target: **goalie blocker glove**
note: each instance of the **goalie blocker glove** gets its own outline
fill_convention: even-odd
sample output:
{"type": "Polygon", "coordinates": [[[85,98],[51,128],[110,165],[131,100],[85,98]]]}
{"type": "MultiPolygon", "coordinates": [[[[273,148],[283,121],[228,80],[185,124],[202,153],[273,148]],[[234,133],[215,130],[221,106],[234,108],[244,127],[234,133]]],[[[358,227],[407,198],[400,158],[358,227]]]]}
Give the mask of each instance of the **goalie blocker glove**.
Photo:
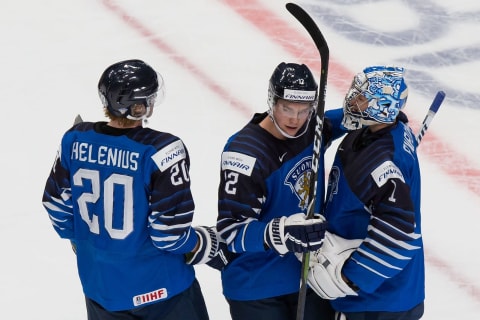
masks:
{"type": "Polygon", "coordinates": [[[345,262],[364,240],[358,239],[348,240],[326,231],[324,245],[317,251],[310,255],[310,265],[308,277],[308,284],[319,296],[325,299],[332,300],[350,295],[357,296],[358,288],[342,275],[342,269],[345,262]]]}
{"type": "Polygon", "coordinates": [[[276,218],[269,222],[265,230],[264,241],[267,246],[275,250],[281,255],[291,252],[303,253],[319,249],[322,245],[327,225],[327,223],[324,217],[318,214],[314,215],[313,219],[307,219],[304,213],[299,213],[286,217],[276,218]]]}
{"type": "Polygon", "coordinates": [[[236,257],[236,254],[229,251],[226,244],[218,234],[215,227],[197,226],[199,227],[194,227],[196,233],[198,237],[199,244],[197,252],[187,254],[187,263],[192,265],[201,264],[206,264],[215,269],[221,270],[236,257]]]}

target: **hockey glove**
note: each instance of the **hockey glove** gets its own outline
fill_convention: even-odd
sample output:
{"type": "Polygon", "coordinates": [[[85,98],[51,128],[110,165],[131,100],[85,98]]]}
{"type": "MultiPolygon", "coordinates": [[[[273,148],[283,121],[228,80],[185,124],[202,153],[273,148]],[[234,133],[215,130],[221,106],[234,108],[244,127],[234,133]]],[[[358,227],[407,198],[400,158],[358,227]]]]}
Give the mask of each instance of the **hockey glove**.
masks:
{"type": "Polygon", "coordinates": [[[349,295],[357,296],[357,293],[347,284],[342,276],[342,268],[345,262],[362,242],[361,239],[348,240],[326,231],[324,243],[321,249],[310,255],[310,265],[308,277],[308,284],[320,297],[331,300],[349,295]]]}
{"type": "Polygon", "coordinates": [[[301,253],[309,251],[314,251],[321,247],[326,229],[327,223],[324,217],[318,214],[312,219],[306,219],[306,216],[302,213],[299,213],[286,217],[275,218],[267,224],[267,228],[265,229],[264,242],[271,248],[277,251],[281,256],[289,252],[294,252],[301,253]]]}
{"type": "Polygon", "coordinates": [[[187,263],[192,265],[199,264],[206,264],[215,269],[221,270],[236,257],[236,254],[228,251],[227,245],[218,234],[215,227],[210,227],[200,226],[194,228],[198,238],[199,243],[198,250],[192,254],[187,255],[187,263]]]}

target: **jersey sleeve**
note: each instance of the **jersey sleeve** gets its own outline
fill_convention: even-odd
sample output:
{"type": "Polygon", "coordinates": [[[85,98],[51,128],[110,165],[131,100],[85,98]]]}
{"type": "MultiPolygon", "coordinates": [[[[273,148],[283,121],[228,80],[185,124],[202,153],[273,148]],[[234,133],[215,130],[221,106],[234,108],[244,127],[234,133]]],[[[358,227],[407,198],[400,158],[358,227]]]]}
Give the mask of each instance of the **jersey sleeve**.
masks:
{"type": "Polygon", "coordinates": [[[59,148],[52,168],[47,179],[43,195],[42,202],[48,214],[54,228],[61,238],[74,239],[73,209],[72,202],[72,192],[70,183],[68,163],[65,159],[69,156],[64,153],[66,144],[65,142],[66,138],[65,135],[59,148]]]}
{"type": "Polygon", "coordinates": [[[323,131],[327,133],[325,144],[327,147],[335,140],[340,138],[345,135],[348,131],[342,126],[343,112],[343,108],[329,110],[325,112],[325,128],[328,129],[323,131]]]}
{"type": "Polygon", "coordinates": [[[219,185],[219,202],[218,204],[219,214],[217,222],[217,228],[222,236],[229,245],[229,249],[233,252],[258,251],[265,251],[264,244],[264,231],[266,227],[266,223],[258,219],[265,199],[265,184],[260,174],[259,164],[256,158],[246,154],[229,151],[224,151],[222,154],[220,184],[219,185]]]}
{"type": "Polygon", "coordinates": [[[415,219],[415,209],[410,193],[410,188],[399,168],[392,161],[386,161],[371,173],[371,190],[372,197],[368,203],[368,208],[371,213],[367,236],[362,244],[345,264],[343,271],[346,276],[366,292],[374,292],[385,280],[393,277],[404,269],[405,267],[419,251],[422,247],[422,239],[420,231],[415,219]]]}
{"type": "Polygon", "coordinates": [[[190,186],[190,180],[189,171],[190,161],[188,152],[182,141],[178,139],[161,148],[151,156],[151,161],[153,168],[151,187],[150,209],[151,213],[149,217],[150,235],[153,242],[157,248],[175,253],[183,254],[193,250],[197,241],[197,237],[191,225],[195,208],[190,186]]]}

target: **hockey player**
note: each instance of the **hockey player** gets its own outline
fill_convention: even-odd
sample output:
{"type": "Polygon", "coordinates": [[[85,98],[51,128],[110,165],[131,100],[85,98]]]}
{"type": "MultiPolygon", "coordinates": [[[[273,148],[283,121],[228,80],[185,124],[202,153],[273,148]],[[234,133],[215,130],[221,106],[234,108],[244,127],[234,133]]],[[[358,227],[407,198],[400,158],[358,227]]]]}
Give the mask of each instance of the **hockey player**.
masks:
{"type": "MultiPolygon", "coordinates": [[[[316,121],[317,83],[307,66],[294,63],[280,63],[275,69],[269,81],[268,98],[268,112],[256,114],[247,125],[229,139],[224,148],[221,159],[221,175],[219,189],[219,212],[217,228],[233,252],[239,256],[222,271],[223,292],[228,302],[233,320],[255,319],[270,320],[295,320],[301,272],[301,266],[294,253],[300,253],[320,247],[323,240],[325,223],[321,218],[305,220],[308,199],[316,121]]],[[[308,290],[304,320],[333,319],[333,311],[327,301],[319,298],[313,291],[308,290]]],[[[317,193],[317,213],[323,198],[324,193],[323,144],[319,161],[319,180],[317,193]]],[[[343,132],[332,132],[332,123],[325,119],[323,142],[328,143],[333,135],[340,136],[343,132]]],[[[330,114],[336,123],[333,127],[339,128],[342,117],[342,109],[330,114]]]]}
{"type": "Polygon", "coordinates": [[[73,126],[63,137],[56,159],[45,186],[43,202],[54,228],[61,238],[70,239],[76,252],[78,272],[86,299],[88,320],[131,319],[160,319],[164,320],[191,319],[206,320],[208,316],[203,296],[192,264],[205,263],[221,270],[225,263],[225,256],[218,254],[225,245],[218,240],[215,228],[191,226],[194,210],[194,204],[190,189],[189,154],[181,139],[171,134],[143,127],[143,121],[152,115],[155,102],[160,103],[164,95],[163,78],[142,60],[127,60],[113,64],[106,69],[99,80],[98,89],[108,122],[84,122],[73,126]]]}
{"type": "Polygon", "coordinates": [[[401,110],[405,107],[408,92],[404,77],[404,69],[397,67],[373,66],[356,75],[345,99],[343,125],[350,130],[339,146],[330,173],[325,209],[325,217],[329,223],[323,247],[312,255],[308,283],[321,297],[332,300],[332,306],[349,320],[419,320],[423,314],[423,303],[425,295],[424,256],[421,231],[420,198],[421,193],[419,164],[416,151],[417,143],[406,116],[401,110]]]}

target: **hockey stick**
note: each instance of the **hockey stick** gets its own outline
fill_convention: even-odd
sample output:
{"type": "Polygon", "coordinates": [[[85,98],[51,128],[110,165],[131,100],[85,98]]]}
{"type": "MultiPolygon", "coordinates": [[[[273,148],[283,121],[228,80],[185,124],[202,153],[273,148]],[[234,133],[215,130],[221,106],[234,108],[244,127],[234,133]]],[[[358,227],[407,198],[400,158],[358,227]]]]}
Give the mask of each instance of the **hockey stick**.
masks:
{"type": "MultiPolygon", "coordinates": [[[[307,30],[314,42],[319,52],[321,63],[321,69],[318,98],[318,103],[316,113],[316,123],[313,147],[312,166],[312,171],[310,176],[307,215],[307,219],[313,218],[316,199],[317,184],[321,146],[322,144],[322,134],[324,122],[325,101],[329,58],[329,50],[327,42],[316,24],[306,11],[299,6],[293,3],[287,3],[286,8],[303,26],[307,30]]],[[[304,316],[305,302],[306,298],[307,280],[310,256],[309,252],[303,254],[302,261],[301,277],[296,318],[298,320],[302,320],[304,316]]]]}
{"type": "Polygon", "coordinates": [[[83,122],[83,120],[80,114],[79,114],[75,117],[74,122],[73,124],[75,125],[79,123],[83,122]]]}
{"type": "Polygon", "coordinates": [[[438,91],[422,123],[422,126],[416,137],[417,141],[417,144],[421,144],[420,143],[428,128],[430,124],[437,112],[443,101],[445,97],[445,92],[443,91],[438,91]]]}
{"type": "MultiPolygon", "coordinates": [[[[74,126],[78,124],[83,122],[83,120],[80,114],[77,114],[77,115],[74,120],[73,125],[74,126]]],[[[76,246],[73,241],[70,241],[71,247],[74,253],[76,254],[76,246]]]]}

